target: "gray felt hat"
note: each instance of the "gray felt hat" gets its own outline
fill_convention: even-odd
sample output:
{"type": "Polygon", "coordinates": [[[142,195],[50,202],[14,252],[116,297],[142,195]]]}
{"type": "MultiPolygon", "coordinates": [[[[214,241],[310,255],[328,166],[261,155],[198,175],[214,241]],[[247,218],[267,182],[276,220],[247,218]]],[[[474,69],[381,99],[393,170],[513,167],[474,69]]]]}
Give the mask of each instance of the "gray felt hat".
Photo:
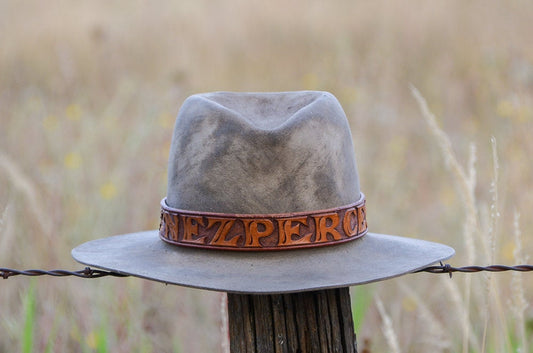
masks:
{"type": "Polygon", "coordinates": [[[328,92],[303,91],[274,93],[241,93],[219,92],[193,95],[185,101],[176,120],[169,158],[167,197],[161,201],[161,225],[159,230],[119,235],[91,241],[79,246],[72,251],[73,257],[83,264],[171,284],[228,292],[261,294],[295,292],[358,285],[406,274],[452,256],[455,250],[447,246],[417,239],[367,232],[365,197],[360,190],[351,133],[346,117],[337,99],[328,92]]]}

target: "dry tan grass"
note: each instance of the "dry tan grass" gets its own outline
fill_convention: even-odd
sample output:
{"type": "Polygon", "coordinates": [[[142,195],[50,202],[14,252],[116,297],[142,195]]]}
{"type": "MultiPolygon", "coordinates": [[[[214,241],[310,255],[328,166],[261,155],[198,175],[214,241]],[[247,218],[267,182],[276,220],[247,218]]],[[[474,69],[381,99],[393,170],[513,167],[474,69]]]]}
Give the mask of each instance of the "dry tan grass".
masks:
{"type": "MultiPolygon", "coordinates": [[[[518,326],[519,343],[513,343],[508,331],[507,317],[504,307],[509,304],[503,302],[499,285],[492,273],[487,273],[482,275],[485,281],[483,293],[479,287],[472,288],[471,277],[465,277],[464,287],[465,291],[462,298],[456,285],[446,285],[458,309],[458,316],[462,318],[463,343],[462,348],[463,352],[475,351],[485,352],[496,347],[505,351],[527,351],[528,341],[524,339],[526,323],[523,316],[524,309],[523,288],[515,273],[512,280],[515,304],[512,308],[513,313],[520,320],[518,326]],[[482,305],[484,326],[480,340],[471,334],[473,327],[471,320],[471,290],[477,291],[482,305]],[[489,340],[488,335],[489,327],[496,332],[504,332],[504,334],[493,334],[489,340]]],[[[493,173],[489,191],[491,198],[489,217],[483,230],[479,225],[483,222],[478,220],[478,202],[475,196],[475,148],[471,147],[468,172],[459,163],[452,149],[451,142],[443,130],[438,127],[435,116],[429,109],[425,100],[417,89],[412,86],[411,90],[421,109],[423,115],[438,143],[447,166],[452,173],[456,181],[458,193],[462,195],[463,206],[465,210],[464,229],[465,247],[467,251],[467,260],[470,264],[475,259],[474,236],[484,234],[486,238],[480,237],[478,242],[485,248],[485,259],[490,263],[496,263],[497,259],[496,237],[498,222],[500,215],[498,191],[499,169],[499,164],[496,140],[491,137],[493,173]]],[[[520,250],[521,244],[520,229],[515,215],[514,227],[515,231],[515,246],[520,250]]],[[[515,248],[514,259],[523,263],[515,248]]]]}
{"type": "MultiPolygon", "coordinates": [[[[157,227],[158,205],[166,190],[166,164],[173,120],[182,101],[192,93],[219,90],[262,91],[317,89],[332,91],[340,100],[351,122],[362,188],[367,196],[371,231],[411,236],[446,243],[457,249],[453,265],[500,263],[512,264],[533,252],[533,217],[526,216],[533,207],[533,138],[533,88],[532,3],[488,1],[405,2],[380,0],[368,2],[337,1],[173,1],[145,2],[107,1],[76,2],[60,1],[34,2],[25,0],[0,2],[0,206],[0,267],[80,268],[69,256],[71,248],[85,241],[109,235],[157,227]],[[410,81],[428,102],[425,120],[408,87],[410,81]],[[496,173],[491,138],[495,137],[499,168],[496,173]],[[522,237],[512,237],[512,228],[520,229],[522,237]],[[514,210],[523,215],[518,226],[514,210]]],[[[105,332],[109,352],[224,352],[220,294],[162,285],[136,279],[83,280],[42,278],[36,280],[35,350],[44,351],[50,342],[51,352],[97,351],[97,342],[105,332]]],[[[515,351],[532,347],[533,285],[529,274],[457,275],[452,279],[422,273],[363,287],[371,295],[379,295],[394,329],[399,348],[402,352],[515,351]],[[428,342],[439,326],[444,329],[445,345],[428,342]]],[[[28,292],[28,278],[15,278],[0,282],[0,352],[20,351],[24,317],[20,298],[28,292]]],[[[377,305],[371,302],[357,337],[375,353],[388,350],[377,305]]]]}
{"type": "Polygon", "coordinates": [[[390,317],[385,310],[384,305],[380,298],[376,296],[375,302],[380,315],[382,319],[382,330],[390,351],[392,353],[400,353],[401,351],[399,343],[392,321],[390,317]]]}

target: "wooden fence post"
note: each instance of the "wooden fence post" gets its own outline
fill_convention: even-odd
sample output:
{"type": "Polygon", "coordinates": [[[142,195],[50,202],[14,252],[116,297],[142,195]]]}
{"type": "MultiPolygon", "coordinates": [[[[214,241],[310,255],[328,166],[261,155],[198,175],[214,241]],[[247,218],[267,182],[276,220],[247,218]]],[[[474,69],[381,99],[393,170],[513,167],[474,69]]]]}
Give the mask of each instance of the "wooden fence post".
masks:
{"type": "Polygon", "coordinates": [[[231,353],[357,353],[357,346],[353,323],[349,287],[288,294],[249,295],[228,293],[228,307],[230,346],[231,353]]]}

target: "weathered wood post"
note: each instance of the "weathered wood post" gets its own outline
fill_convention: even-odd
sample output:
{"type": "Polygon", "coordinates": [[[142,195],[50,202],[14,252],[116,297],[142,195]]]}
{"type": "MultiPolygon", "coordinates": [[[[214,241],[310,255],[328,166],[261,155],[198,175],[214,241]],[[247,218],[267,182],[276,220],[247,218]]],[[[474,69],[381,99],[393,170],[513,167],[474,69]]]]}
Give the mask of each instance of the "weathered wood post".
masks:
{"type": "Polygon", "coordinates": [[[296,353],[300,352],[319,353],[357,353],[357,346],[352,317],[349,287],[289,294],[255,295],[228,294],[228,304],[230,349],[232,353],[263,353],[267,352],[280,353],[296,353]]]}
{"type": "Polygon", "coordinates": [[[367,232],[365,197],[360,190],[352,138],[347,118],[336,98],[327,92],[244,93],[218,92],[191,96],[182,105],[175,126],[169,157],[167,197],[161,201],[160,230],[128,234],[91,241],[73,249],[73,256],[82,263],[162,282],[230,293],[228,300],[231,353],[303,353],[356,352],[356,345],[350,307],[349,286],[385,279],[410,272],[453,255],[453,248],[414,239],[367,232]]]}

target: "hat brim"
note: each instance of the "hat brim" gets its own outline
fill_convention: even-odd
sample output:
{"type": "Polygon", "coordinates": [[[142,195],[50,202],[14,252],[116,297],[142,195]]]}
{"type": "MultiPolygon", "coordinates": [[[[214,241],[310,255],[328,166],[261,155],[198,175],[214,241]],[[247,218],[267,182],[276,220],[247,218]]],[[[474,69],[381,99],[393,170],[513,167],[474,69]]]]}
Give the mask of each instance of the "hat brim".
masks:
{"type": "Polygon", "coordinates": [[[453,248],[442,244],[404,237],[370,233],[359,239],[342,244],[307,249],[255,252],[243,252],[189,248],[170,245],[160,240],[157,230],[120,235],[90,241],[72,249],[72,255],[78,262],[94,267],[165,283],[210,290],[247,294],[267,294],[296,292],[352,286],[378,281],[406,274],[451,257],[455,252],[453,248]]]}

